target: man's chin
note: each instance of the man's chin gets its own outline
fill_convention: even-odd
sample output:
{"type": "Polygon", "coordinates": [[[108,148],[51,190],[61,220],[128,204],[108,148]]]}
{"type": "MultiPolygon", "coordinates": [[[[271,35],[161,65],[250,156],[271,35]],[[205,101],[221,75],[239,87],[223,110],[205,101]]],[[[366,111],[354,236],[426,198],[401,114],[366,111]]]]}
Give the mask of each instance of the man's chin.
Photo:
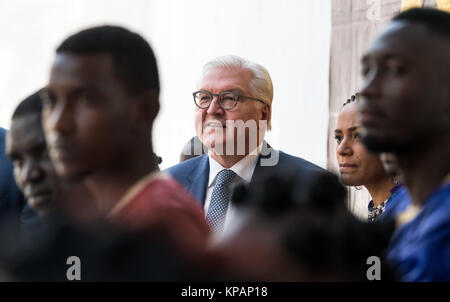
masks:
{"type": "Polygon", "coordinates": [[[55,169],[58,176],[68,181],[77,181],[81,180],[90,174],[88,170],[87,169],[83,169],[78,165],[72,165],[64,164],[60,163],[60,164],[55,165],[55,169]]]}
{"type": "Polygon", "coordinates": [[[49,218],[54,216],[55,214],[55,209],[54,209],[50,207],[46,207],[48,208],[42,207],[44,208],[34,208],[35,212],[37,213],[39,217],[46,219],[50,219],[49,218]]]}
{"type": "Polygon", "coordinates": [[[203,145],[204,145],[209,149],[213,149],[220,144],[216,138],[215,139],[214,135],[204,135],[202,141],[203,145]]]}
{"type": "Polygon", "coordinates": [[[366,132],[362,134],[362,141],[368,150],[374,153],[380,153],[385,152],[396,153],[399,151],[400,147],[398,143],[394,140],[385,138],[381,138],[377,137],[376,136],[366,132]]]}

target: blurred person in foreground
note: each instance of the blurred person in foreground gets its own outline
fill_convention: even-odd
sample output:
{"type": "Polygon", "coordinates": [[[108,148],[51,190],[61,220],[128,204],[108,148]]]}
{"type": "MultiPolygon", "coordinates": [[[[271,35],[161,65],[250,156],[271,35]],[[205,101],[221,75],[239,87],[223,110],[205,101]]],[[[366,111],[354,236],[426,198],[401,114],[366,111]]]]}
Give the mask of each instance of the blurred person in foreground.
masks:
{"type": "Polygon", "coordinates": [[[180,163],[185,161],[196,157],[208,153],[207,149],[201,142],[198,138],[197,136],[194,136],[186,143],[181,152],[179,161],[180,163]]]}
{"type": "Polygon", "coordinates": [[[397,228],[389,247],[388,259],[403,281],[450,281],[450,103],[450,13],[432,9],[411,9],[396,16],[378,36],[362,58],[364,83],[361,90],[362,98],[360,109],[363,129],[362,140],[369,150],[376,152],[390,152],[395,154],[404,176],[405,184],[410,194],[411,202],[407,209],[396,217],[397,228]]]}
{"type": "MultiPolygon", "coordinates": [[[[6,154],[6,146],[7,130],[0,127],[0,238],[4,238],[7,242],[16,240],[17,235],[20,231],[23,215],[32,211],[26,206],[26,202],[24,196],[20,191],[14,179],[13,170],[13,166],[6,154]]],[[[33,216],[36,216],[35,213],[29,213],[33,216]]]]}
{"type": "Polygon", "coordinates": [[[48,84],[43,91],[43,125],[51,159],[59,176],[66,179],[81,180],[92,195],[98,209],[104,219],[120,228],[167,240],[180,255],[189,257],[204,247],[209,231],[202,209],[185,189],[167,174],[159,172],[158,165],[154,156],[151,136],[153,123],[159,111],[159,80],[156,59],[150,45],[138,34],[117,26],[99,26],[80,31],[64,40],[57,49],[48,84]]]}
{"type": "Polygon", "coordinates": [[[378,256],[381,260],[381,269],[382,281],[394,280],[392,272],[384,260],[384,253],[393,229],[392,224],[384,224],[377,222],[369,224],[354,217],[347,209],[345,203],[346,191],[335,175],[327,172],[307,177],[302,176],[292,170],[285,169],[282,173],[276,173],[263,180],[246,185],[238,185],[233,194],[233,201],[243,213],[236,229],[215,246],[211,252],[219,259],[213,263],[220,263],[224,280],[234,281],[367,281],[367,259],[371,256],[378,256]]]}
{"type": "Polygon", "coordinates": [[[14,175],[16,182],[26,198],[28,205],[39,217],[30,214],[27,218],[29,223],[23,225],[20,232],[20,238],[21,244],[31,244],[45,235],[46,223],[60,215],[64,215],[72,219],[79,220],[82,224],[93,220],[97,212],[92,203],[91,198],[82,184],[74,182],[68,183],[59,179],[49,158],[41,122],[42,102],[39,90],[20,103],[14,111],[11,121],[11,128],[7,137],[7,153],[14,166],[14,175]]]}
{"type": "Polygon", "coordinates": [[[391,195],[390,202],[386,204],[385,209],[380,218],[392,220],[401,212],[405,210],[410,203],[410,198],[409,193],[407,188],[404,184],[404,178],[397,159],[395,155],[391,153],[380,153],[380,158],[382,162],[383,166],[385,170],[392,179],[396,186],[391,190],[391,195]]]}

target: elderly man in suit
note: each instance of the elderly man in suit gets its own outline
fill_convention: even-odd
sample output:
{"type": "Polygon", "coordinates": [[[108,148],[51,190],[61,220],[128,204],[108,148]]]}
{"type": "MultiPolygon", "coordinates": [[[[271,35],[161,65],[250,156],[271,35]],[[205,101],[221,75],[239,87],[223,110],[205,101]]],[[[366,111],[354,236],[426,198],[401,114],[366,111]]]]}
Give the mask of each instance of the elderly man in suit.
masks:
{"type": "MultiPolygon", "coordinates": [[[[198,137],[208,150],[208,153],[186,161],[166,170],[190,191],[201,203],[205,211],[207,219],[217,238],[231,231],[232,227],[239,218],[239,214],[230,202],[231,198],[232,185],[237,182],[251,183],[256,179],[272,173],[277,169],[295,169],[300,175],[322,171],[319,167],[305,160],[273,149],[264,140],[265,131],[271,129],[271,108],[273,96],[273,85],[269,74],[263,66],[236,56],[228,55],[209,62],[203,67],[203,73],[198,90],[193,95],[196,107],[195,118],[195,126],[198,137]]],[[[198,149],[193,151],[201,153],[201,145],[198,149]]]]}

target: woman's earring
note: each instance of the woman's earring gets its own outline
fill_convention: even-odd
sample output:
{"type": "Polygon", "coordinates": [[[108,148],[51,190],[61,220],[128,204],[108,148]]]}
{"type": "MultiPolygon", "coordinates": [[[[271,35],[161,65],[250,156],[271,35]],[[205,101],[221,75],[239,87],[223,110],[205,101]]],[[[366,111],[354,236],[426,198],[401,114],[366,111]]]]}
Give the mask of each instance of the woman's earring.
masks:
{"type": "Polygon", "coordinates": [[[395,185],[398,185],[400,183],[399,178],[397,175],[396,177],[394,177],[393,181],[395,185]]]}

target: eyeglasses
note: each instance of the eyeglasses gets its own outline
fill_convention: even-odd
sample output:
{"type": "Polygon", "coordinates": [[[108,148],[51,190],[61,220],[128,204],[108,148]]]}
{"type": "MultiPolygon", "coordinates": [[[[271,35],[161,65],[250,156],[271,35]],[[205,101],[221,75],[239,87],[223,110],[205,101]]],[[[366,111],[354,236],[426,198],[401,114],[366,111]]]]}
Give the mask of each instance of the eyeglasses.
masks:
{"type": "Polygon", "coordinates": [[[229,91],[218,93],[220,94],[214,94],[208,91],[198,91],[193,93],[194,101],[197,107],[202,108],[200,109],[205,109],[209,107],[212,101],[214,96],[217,96],[219,105],[223,110],[230,110],[236,107],[237,103],[240,98],[244,98],[254,100],[266,104],[265,102],[257,98],[250,97],[246,96],[240,96],[234,92],[229,91]]]}

